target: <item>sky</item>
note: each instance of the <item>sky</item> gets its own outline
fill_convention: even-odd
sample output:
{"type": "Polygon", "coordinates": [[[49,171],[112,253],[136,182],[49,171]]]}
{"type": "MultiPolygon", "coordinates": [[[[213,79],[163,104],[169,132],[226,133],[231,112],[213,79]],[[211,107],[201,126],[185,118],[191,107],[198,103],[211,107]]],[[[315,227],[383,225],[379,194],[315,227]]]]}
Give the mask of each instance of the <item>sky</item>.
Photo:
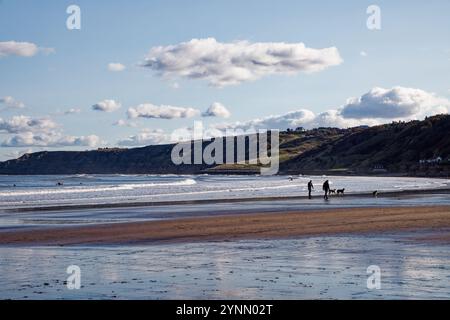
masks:
{"type": "Polygon", "coordinates": [[[450,108],[450,6],[449,0],[419,1],[327,1],[269,0],[125,1],[118,0],[60,1],[0,0],[0,161],[43,150],[86,150],[101,147],[130,147],[172,142],[178,129],[187,134],[198,120],[215,135],[230,130],[284,129],[300,126],[307,128],[323,126],[347,127],[359,125],[373,125],[401,120],[422,119],[426,116],[448,112],[450,108]],[[80,10],[80,29],[70,29],[66,25],[77,26],[67,8],[75,4],[80,10]],[[367,11],[370,5],[378,6],[379,18],[372,10],[367,11]]]}

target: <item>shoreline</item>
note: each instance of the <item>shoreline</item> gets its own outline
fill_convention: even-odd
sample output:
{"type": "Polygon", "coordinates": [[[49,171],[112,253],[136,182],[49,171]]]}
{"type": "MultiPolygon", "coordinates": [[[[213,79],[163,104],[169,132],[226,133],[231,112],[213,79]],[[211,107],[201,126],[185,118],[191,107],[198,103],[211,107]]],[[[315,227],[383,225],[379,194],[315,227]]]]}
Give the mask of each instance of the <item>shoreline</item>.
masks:
{"type": "Polygon", "coordinates": [[[204,217],[138,222],[103,224],[92,226],[79,226],[56,228],[49,228],[34,230],[17,230],[0,232],[0,246],[63,246],[86,245],[134,245],[139,244],[152,245],[168,243],[186,243],[212,241],[230,241],[252,239],[280,239],[316,236],[327,236],[345,234],[356,234],[377,233],[425,229],[446,231],[438,239],[433,237],[433,241],[442,241],[447,243],[450,238],[450,206],[421,206],[413,207],[352,208],[324,210],[236,214],[204,217]]]}
{"type": "MultiPolygon", "coordinates": [[[[268,201],[299,200],[308,200],[308,195],[301,195],[297,196],[260,197],[248,198],[235,198],[213,199],[190,200],[168,201],[141,201],[129,202],[107,203],[78,204],[60,205],[54,205],[22,207],[13,207],[0,209],[0,212],[14,213],[18,212],[59,211],[71,210],[88,209],[126,208],[142,207],[161,206],[192,205],[223,203],[230,203],[268,201]]],[[[380,191],[377,196],[379,198],[388,198],[415,195],[436,194],[450,194],[450,188],[444,186],[443,188],[425,189],[417,189],[394,191],[380,191]]],[[[348,193],[343,196],[332,195],[331,200],[333,197],[358,198],[373,198],[372,192],[362,192],[360,193],[348,193]]],[[[314,195],[313,199],[322,198],[322,194],[318,195],[314,195]]]]}

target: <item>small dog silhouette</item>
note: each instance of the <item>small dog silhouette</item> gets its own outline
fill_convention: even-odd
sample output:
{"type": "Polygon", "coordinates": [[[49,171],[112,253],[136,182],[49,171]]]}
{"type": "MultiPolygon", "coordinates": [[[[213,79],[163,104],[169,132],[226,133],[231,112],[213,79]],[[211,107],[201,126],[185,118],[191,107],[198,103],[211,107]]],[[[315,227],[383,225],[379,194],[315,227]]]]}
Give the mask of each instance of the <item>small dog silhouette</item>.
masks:
{"type": "Polygon", "coordinates": [[[331,194],[335,194],[336,193],[336,189],[330,189],[329,193],[331,194]]]}
{"type": "Polygon", "coordinates": [[[344,195],[345,189],[345,188],[341,189],[338,189],[337,192],[338,196],[339,194],[344,195]]]}

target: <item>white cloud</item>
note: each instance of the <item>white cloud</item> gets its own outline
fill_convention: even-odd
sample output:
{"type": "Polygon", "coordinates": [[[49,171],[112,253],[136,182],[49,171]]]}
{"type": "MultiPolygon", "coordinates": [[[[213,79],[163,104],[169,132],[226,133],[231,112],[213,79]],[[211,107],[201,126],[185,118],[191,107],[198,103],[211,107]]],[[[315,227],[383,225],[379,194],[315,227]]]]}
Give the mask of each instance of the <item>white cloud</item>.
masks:
{"type": "Polygon", "coordinates": [[[212,125],[215,128],[222,130],[228,129],[249,131],[261,129],[274,129],[285,130],[289,128],[303,127],[308,129],[320,127],[334,127],[345,128],[363,125],[375,125],[402,120],[406,121],[411,120],[419,120],[425,117],[449,112],[450,106],[450,101],[444,98],[438,97],[431,93],[418,89],[399,87],[395,87],[391,89],[375,88],[358,98],[352,98],[348,100],[346,104],[338,108],[325,111],[317,114],[307,109],[301,109],[280,115],[274,115],[263,118],[241,122],[227,123],[220,123],[212,125]]]}
{"type": "Polygon", "coordinates": [[[95,135],[81,136],[76,136],[64,135],[57,124],[53,120],[46,118],[36,119],[21,115],[22,116],[15,116],[8,120],[0,119],[0,132],[9,135],[1,144],[4,147],[52,147],[75,146],[88,146],[92,147],[100,143],[100,138],[95,135]]]}
{"type": "Polygon", "coordinates": [[[124,71],[126,69],[125,65],[124,65],[120,63],[109,63],[108,66],[108,70],[113,72],[117,72],[124,71]]]}
{"type": "Polygon", "coordinates": [[[6,139],[2,144],[3,147],[55,147],[78,146],[85,146],[94,147],[100,143],[100,139],[97,135],[81,136],[65,136],[58,133],[50,132],[52,133],[42,133],[24,132],[6,139]]]}
{"type": "MultiPolygon", "coordinates": [[[[309,129],[321,127],[332,127],[345,128],[366,125],[370,126],[402,120],[406,121],[415,119],[419,120],[425,117],[448,112],[450,107],[450,101],[419,89],[415,89],[399,87],[395,87],[391,89],[374,88],[359,98],[349,99],[350,103],[340,107],[322,112],[317,114],[307,109],[301,109],[278,115],[273,115],[246,121],[214,123],[203,129],[203,139],[220,136],[252,133],[258,130],[279,130],[294,129],[298,127],[309,129]],[[344,112],[350,112],[351,117],[347,116],[344,112]],[[358,117],[354,116],[355,112],[358,117]]],[[[124,140],[119,141],[119,145],[138,146],[183,141],[192,139],[193,128],[181,128],[169,134],[161,130],[145,130],[124,140]]]]}
{"type": "Polygon", "coordinates": [[[213,127],[222,130],[230,129],[237,130],[242,130],[246,131],[254,129],[254,130],[263,129],[277,129],[284,130],[288,128],[295,128],[314,121],[315,117],[314,113],[312,111],[305,109],[300,109],[298,110],[289,112],[285,114],[281,115],[273,115],[263,118],[259,118],[247,121],[230,123],[224,123],[213,125],[213,127]]]}
{"type": "Polygon", "coordinates": [[[386,119],[395,119],[399,118],[408,119],[415,119],[429,115],[441,113],[447,113],[450,107],[450,103],[447,99],[438,97],[434,94],[418,89],[401,87],[396,87],[388,89],[375,87],[367,93],[358,98],[350,98],[341,110],[341,115],[346,118],[357,119],[373,118],[386,119]]]}
{"type": "Polygon", "coordinates": [[[161,75],[170,77],[175,76],[193,79],[205,79],[210,85],[220,87],[239,84],[243,82],[255,80],[271,74],[296,74],[300,72],[311,73],[321,71],[331,66],[339,65],[343,61],[337,48],[333,47],[321,49],[308,48],[302,43],[267,42],[263,43],[251,43],[247,41],[238,41],[230,43],[222,43],[213,38],[195,39],[175,45],[154,47],[150,51],[145,60],[144,66],[151,68],[161,75]]]}
{"type": "Polygon", "coordinates": [[[128,114],[129,118],[136,118],[140,117],[145,118],[158,118],[165,119],[186,118],[190,118],[199,115],[200,111],[196,109],[188,107],[178,107],[166,105],[157,106],[149,103],[147,104],[141,104],[136,107],[132,107],[128,109],[128,114]]]}
{"type": "Polygon", "coordinates": [[[229,110],[222,104],[217,102],[215,102],[201,115],[204,117],[216,117],[229,118],[231,114],[229,110]]]}
{"type": "Polygon", "coordinates": [[[21,115],[19,116],[15,116],[8,120],[3,120],[5,119],[0,118],[0,132],[11,133],[18,133],[27,131],[34,132],[46,132],[53,129],[57,128],[57,124],[52,120],[47,118],[35,119],[25,116],[21,115]]]}
{"type": "Polygon", "coordinates": [[[170,140],[170,135],[166,134],[163,130],[159,129],[149,130],[151,129],[143,129],[140,133],[130,136],[127,138],[118,142],[118,146],[137,146],[152,145],[164,143],[168,143],[170,140]]]}
{"type": "Polygon", "coordinates": [[[120,119],[114,123],[113,124],[114,126],[129,127],[136,127],[137,125],[137,123],[131,121],[123,120],[125,119],[120,119]]]}
{"type": "Polygon", "coordinates": [[[3,105],[8,108],[15,108],[20,109],[25,107],[25,104],[22,102],[18,101],[14,98],[10,96],[6,96],[2,98],[0,98],[0,104],[3,105]]]}
{"type": "Polygon", "coordinates": [[[93,110],[107,112],[111,112],[115,111],[121,107],[121,104],[117,102],[114,100],[107,99],[102,101],[101,101],[93,105],[92,108],[93,110]]]}
{"type": "Polygon", "coordinates": [[[35,55],[40,51],[46,53],[50,53],[54,52],[54,48],[39,48],[36,44],[28,42],[4,41],[6,42],[0,42],[0,57],[13,56],[27,57],[31,57],[35,55]]]}

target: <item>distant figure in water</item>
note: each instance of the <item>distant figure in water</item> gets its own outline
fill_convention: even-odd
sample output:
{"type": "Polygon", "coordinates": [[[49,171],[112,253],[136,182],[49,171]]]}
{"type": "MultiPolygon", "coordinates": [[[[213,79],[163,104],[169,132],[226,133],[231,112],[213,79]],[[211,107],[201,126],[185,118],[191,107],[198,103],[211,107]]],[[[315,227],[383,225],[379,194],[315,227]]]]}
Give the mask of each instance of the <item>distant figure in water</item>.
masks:
{"type": "Polygon", "coordinates": [[[63,186],[63,182],[57,182],[57,186],[63,186]]]}
{"type": "Polygon", "coordinates": [[[13,187],[16,187],[16,184],[13,184],[13,187]]]}
{"type": "Polygon", "coordinates": [[[378,191],[376,190],[372,193],[373,195],[373,197],[377,197],[378,195],[378,191]]]}
{"type": "Polygon", "coordinates": [[[289,176],[289,181],[293,181],[293,177],[291,176],[289,176]]]}
{"type": "Polygon", "coordinates": [[[314,188],[312,181],[311,179],[308,183],[308,198],[310,199],[312,198],[311,193],[314,188]]]}
{"type": "Polygon", "coordinates": [[[328,200],[328,196],[330,189],[329,182],[330,181],[326,180],[323,185],[323,191],[325,192],[324,197],[325,200],[328,200]]]}

